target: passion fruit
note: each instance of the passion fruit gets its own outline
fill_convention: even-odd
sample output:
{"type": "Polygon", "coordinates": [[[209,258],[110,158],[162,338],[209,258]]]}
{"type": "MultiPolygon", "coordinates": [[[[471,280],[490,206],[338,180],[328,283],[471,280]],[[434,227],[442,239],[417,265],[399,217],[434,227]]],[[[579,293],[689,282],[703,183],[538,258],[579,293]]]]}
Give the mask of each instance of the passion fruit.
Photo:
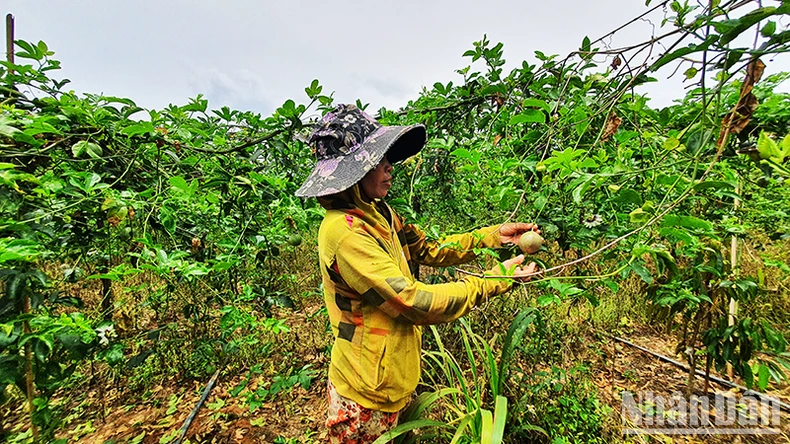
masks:
{"type": "Polygon", "coordinates": [[[119,239],[123,241],[127,241],[130,240],[132,232],[131,228],[127,226],[127,227],[122,228],[119,232],[119,239]]]}
{"type": "Polygon", "coordinates": [[[297,246],[301,245],[302,241],[302,237],[298,234],[293,234],[289,236],[288,240],[288,244],[292,246],[297,246]]]}
{"type": "Polygon", "coordinates": [[[540,250],[543,243],[543,239],[537,232],[533,231],[527,231],[520,237],[519,242],[519,246],[522,251],[528,254],[533,254],[540,250]]]}

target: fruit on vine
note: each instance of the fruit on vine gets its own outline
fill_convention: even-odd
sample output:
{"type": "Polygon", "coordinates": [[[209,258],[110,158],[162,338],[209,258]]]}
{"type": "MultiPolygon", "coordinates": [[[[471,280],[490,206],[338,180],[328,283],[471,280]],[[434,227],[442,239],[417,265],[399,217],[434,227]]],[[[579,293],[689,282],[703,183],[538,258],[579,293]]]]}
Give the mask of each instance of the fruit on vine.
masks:
{"type": "Polygon", "coordinates": [[[522,251],[528,254],[533,254],[540,250],[543,243],[543,239],[537,232],[533,231],[527,231],[520,237],[519,242],[519,246],[522,251]]]}
{"type": "Polygon", "coordinates": [[[301,245],[302,241],[302,237],[298,234],[292,234],[288,239],[288,244],[292,246],[297,246],[301,245]]]}

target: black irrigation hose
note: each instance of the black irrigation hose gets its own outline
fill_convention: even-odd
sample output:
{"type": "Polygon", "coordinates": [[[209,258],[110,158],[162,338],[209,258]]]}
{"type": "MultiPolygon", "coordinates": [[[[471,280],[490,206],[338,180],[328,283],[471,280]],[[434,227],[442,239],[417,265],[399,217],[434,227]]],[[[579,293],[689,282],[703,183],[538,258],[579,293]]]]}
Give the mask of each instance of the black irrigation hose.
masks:
{"type": "MultiPolygon", "coordinates": [[[[708,375],[709,380],[713,381],[731,388],[736,388],[742,391],[744,395],[753,396],[772,402],[778,403],[780,409],[790,413],[790,405],[783,403],[775,397],[759,392],[751,390],[743,386],[726,380],[713,375],[708,375]]],[[[659,354],[648,349],[618,337],[610,336],[614,340],[638,349],[655,357],[662,361],[669,363],[687,371],[689,370],[687,366],[680,362],[659,354]]],[[[696,368],[695,373],[699,376],[705,377],[706,373],[696,368]]]]}
{"type": "Polygon", "coordinates": [[[208,383],[199,401],[185,421],[182,427],[178,438],[175,442],[175,444],[181,444],[190,426],[206,399],[207,399],[208,395],[213,388],[216,382],[220,372],[219,368],[217,370],[211,378],[208,383]]]}

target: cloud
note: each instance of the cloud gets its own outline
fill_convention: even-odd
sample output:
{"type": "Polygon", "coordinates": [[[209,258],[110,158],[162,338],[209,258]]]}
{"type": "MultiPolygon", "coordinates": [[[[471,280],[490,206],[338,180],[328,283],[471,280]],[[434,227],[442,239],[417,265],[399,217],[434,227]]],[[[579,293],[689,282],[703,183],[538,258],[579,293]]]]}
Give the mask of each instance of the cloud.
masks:
{"type": "MultiPolygon", "coordinates": [[[[336,102],[362,101],[371,104],[371,109],[402,107],[436,82],[461,84],[462,78],[454,71],[472,62],[461,55],[485,34],[492,43],[504,42],[505,74],[525,60],[536,64],[535,50],[562,56],[578,49],[585,35],[595,40],[647,10],[643,2],[573,0],[564,2],[528,2],[509,0],[490,0],[482,10],[476,2],[467,1],[329,2],[314,0],[299,2],[266,2],[246,0],[225,3],[208,0],[140,0],[132,2],[32,0],[9,0],[7,7],[17,18],[17,38],[32,41],[45,40],[63,63],[64,70],[53,76],[73,79],[69,87],[81,92],[99,92],[131,98],[143,107],[160,108],[204,93],[213,108],[224,106],[270,114],[288,98],[305,103],[304,89],[316,77],[324,87],[323,94],[335,93],[336,102]]],[[[640,42],[670,29],[657,27],[670,11],[658,9],[645,20],[639,20],[606,38],[605,43],[615,48],[640,42]]],[[[666,79],[668,73],[658,72],[659,81],[639,89],[650,93],[651,105],[665,105],[685,94],[683,79],[666,79]]],[[[787,55],[776,55],[768,69],[790,71],[787,55]]],[[[472,70],[485,70],[479,59],[472,70]]],[[[781,88],[790,89],[790,81],[781,88]]],[[[658,57],[658,47],[651,57],[658,57]]]]}
{"type": "Polygon", "coordinates": [[[193,68],[189,69],[189,89],[203,94],[209,101],[210,108],[218,108],[225,106],[244,111],[249,110],[261,113],[265,115],[273,112],[277,105],[271,94],[267,90],[265,81],[260,75],[247,69],[241,69],[228,73],[216,68],[193,68]]]}
{"type": "Polygon", "coordinates": [[[362,84],[384,97],[393,97],[398,98],[415,93],[415,89],[402,82],[399,81],[393,78],[381,77],[372,77],[364,80],[362,84]]]}

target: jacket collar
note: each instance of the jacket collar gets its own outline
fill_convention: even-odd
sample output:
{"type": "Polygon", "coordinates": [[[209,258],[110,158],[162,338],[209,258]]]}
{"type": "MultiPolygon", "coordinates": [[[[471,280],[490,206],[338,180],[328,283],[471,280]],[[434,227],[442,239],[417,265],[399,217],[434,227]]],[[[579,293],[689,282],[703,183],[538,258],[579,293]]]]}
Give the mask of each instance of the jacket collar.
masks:
{"type": "Polygon", "coordinates": [[[361,196],[361,190],[358,183],[339,193],[321,197],[318,197],[319,204],[327,210],[338,210],[343,212],[352,216],[358,217],[381,233],[382,236],[388,236],[390,232],[392,212],[387,204],[383,201],[379,199],[375,199],[370,203],[364,201],[361,196]]]}

